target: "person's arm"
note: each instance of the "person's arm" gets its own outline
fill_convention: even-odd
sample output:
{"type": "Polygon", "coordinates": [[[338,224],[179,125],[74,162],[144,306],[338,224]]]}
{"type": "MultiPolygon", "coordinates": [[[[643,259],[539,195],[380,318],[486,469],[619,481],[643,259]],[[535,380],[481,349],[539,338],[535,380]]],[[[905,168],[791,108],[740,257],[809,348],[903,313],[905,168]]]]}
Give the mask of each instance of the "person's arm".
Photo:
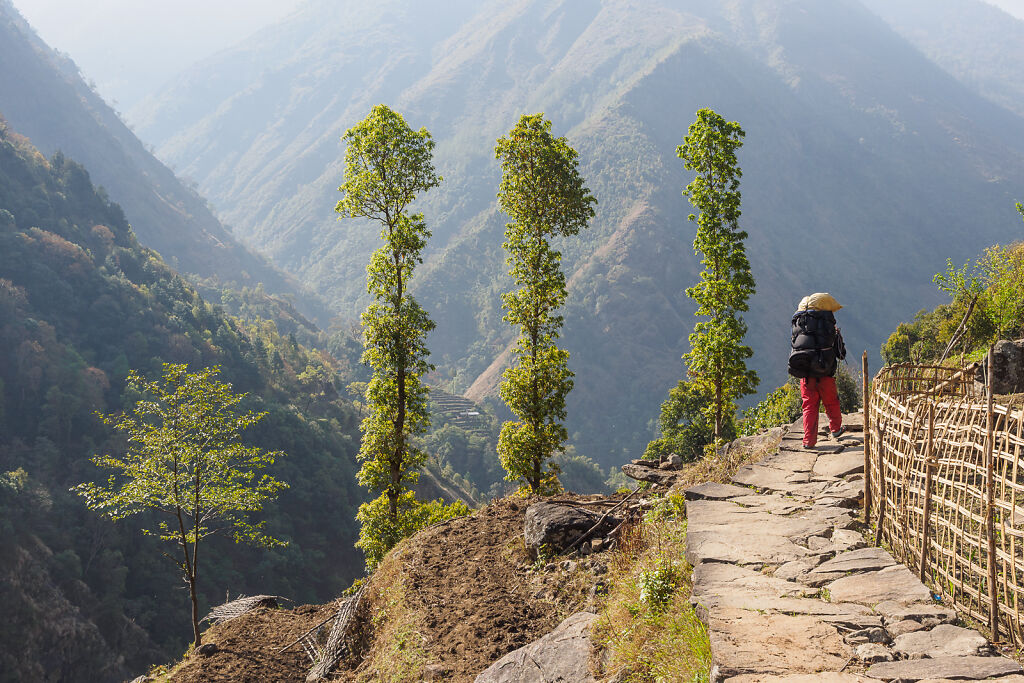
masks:
{"type": "Polygon", "coordinates": [[[845,360],[847,351],[845,345],[841,332],[838,326],[836,326],[836,349],[837,357],[840,361],[845,360]]]}

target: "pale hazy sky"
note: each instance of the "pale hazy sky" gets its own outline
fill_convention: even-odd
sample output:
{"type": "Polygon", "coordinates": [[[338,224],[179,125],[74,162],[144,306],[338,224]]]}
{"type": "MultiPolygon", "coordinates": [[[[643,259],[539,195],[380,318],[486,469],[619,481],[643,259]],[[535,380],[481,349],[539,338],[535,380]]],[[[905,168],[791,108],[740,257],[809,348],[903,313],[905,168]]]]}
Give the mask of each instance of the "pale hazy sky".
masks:
{"type": "Polygon", "coordinates": [[[13,0],[15,6],[50,46],[70,55],[87,78],[95,81],[101,94],[121,111],[126,111],[142,97],[152,92],[182,69],[201,59],[240,41],[264,26],[288,14],[301,0],[176,0],[169,2],[148,0],[13,0]]]}
{"type": "MultiPolygon", "coordinates": [[[[175,0],[171,2],[147,0],[14,0],[14,4],[50,46],[70,55],[88,79],[95,80],[101,95],[125,113],[144,96],[152,92],[181,70],[199,60],[234,44],[289,13],[302,0],[175,0]]],[[[1024,0],[986,0],[1019,18],[1024,19],[1024,0]]]]}

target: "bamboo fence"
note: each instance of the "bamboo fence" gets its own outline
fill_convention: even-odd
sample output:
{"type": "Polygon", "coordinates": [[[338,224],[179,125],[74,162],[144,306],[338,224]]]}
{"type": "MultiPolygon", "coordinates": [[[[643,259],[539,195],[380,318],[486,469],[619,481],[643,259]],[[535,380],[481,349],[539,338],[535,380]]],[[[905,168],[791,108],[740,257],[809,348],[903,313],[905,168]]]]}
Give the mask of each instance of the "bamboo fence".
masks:
{"type": "Polygon", "coordinates": [[[1024,644],[1024,625],[1021,614],[1024,601],[1024,467],[1020,466],[1024,450],[1024,408],[994,401],[986,378],[984,395],[975,388],[976,363],[962,369],[905,364],[885,367],[873,380],[868,404],[866,449],[869,459],[865,506],[876,522],[876,540],[886,542],[899,561],[916,570],[924,582],[966,616],[989,626],[994,641],[1002,638],[1018,646],[1024,644]]]}

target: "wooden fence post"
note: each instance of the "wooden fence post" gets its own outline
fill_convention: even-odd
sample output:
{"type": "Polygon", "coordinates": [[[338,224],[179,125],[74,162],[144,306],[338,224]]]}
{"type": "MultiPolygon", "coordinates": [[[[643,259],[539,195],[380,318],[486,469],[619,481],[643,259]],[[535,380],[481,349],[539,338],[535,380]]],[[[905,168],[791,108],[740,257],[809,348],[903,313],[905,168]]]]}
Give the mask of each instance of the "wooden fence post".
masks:
{"type": "Polygon", "coordinates": [[[878,429],[879,437],[879,447],[877,457],[879,475],[878,480],[879,485],[878,490],[879,497],[877,515],[877,524],[874,542],[876,546],[880,545],[883,530],[886,506],[886,477],[884,457],[885,451],[885,429],[884,424],[880,424],[878,429]]]}
{"type": "Polygon", "coordinates": [[[870,429],[871,425],[870,414],[870,385],[868,377],[868,362],[867,351],[864,350],[862,356],[862,385],[864,436],[863,442],[864,458],[864,516],[866,525],[870,526],[871,500],[872,493],[871,486],[871,475],[870,442],[871,434],[870,429]]]}
{"type": "Polygon", "coordinates": [[[986,377],[987,411],[987,421],[985,451],[986,483],[986,529],[988,545],[988,585],[990,601],[990,619],[991,641],[998,641],[998,592],[996,586],[996,549],[994,517],[994,424],[993,401],[993,383],[992,379],[994,366],[993,354],[994,345],[989,348],[986,377]]]}
{"type": "Polygon", "coordinates": [[[934,467],[934,429],[935,409],[934,398],[929,404],[928,428],[925,455],[926,478],[925,483],[922,528],[922,543],[919,566],[919,578],[924,584],[927,569],[928,551],[929,520],[931,508],[931,492],[934,467]]]}

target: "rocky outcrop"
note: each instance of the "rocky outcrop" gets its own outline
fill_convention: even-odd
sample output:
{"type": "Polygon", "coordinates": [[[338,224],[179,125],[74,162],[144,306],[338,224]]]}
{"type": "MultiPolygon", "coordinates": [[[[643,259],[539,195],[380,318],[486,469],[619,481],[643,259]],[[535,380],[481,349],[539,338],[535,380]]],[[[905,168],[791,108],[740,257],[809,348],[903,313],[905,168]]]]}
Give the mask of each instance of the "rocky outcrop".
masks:
{"type": "MultiPolygon", "coordinates": [[[[1002,340],[997,342],[994,346],[992,355],[993,367],[992,388],[994,394],[1011,394],[1024,392],[1024,339],[1014,341],[1002,340]]],[[[987,368],[988,360],[987,355],[976,371],[975,378],[976,387],[979,393],[984,393],[984,374],[987,368]]]]}
{"type": "Polygon", "coordinates": [[[590,536],[597,537],[607,534],[620,524],[622,519],[614,515],[609,515],[602,520],[603,514],[577,506],[550,502],[538,502],[529,506],[526,512],[524,528],[524,538],[526,546],[535,556],[543,549],[556,553],[563,551],[598,524],[590,536]]]}
{"type": "Polygon", "coordinates": [[[595,613],[581,612],[568,617],[551,632],[533,643],[508,653],[475,678],[475,683],[595,683],[589,667],[591,648],[589,630],[598,617],[595,613]]]}

